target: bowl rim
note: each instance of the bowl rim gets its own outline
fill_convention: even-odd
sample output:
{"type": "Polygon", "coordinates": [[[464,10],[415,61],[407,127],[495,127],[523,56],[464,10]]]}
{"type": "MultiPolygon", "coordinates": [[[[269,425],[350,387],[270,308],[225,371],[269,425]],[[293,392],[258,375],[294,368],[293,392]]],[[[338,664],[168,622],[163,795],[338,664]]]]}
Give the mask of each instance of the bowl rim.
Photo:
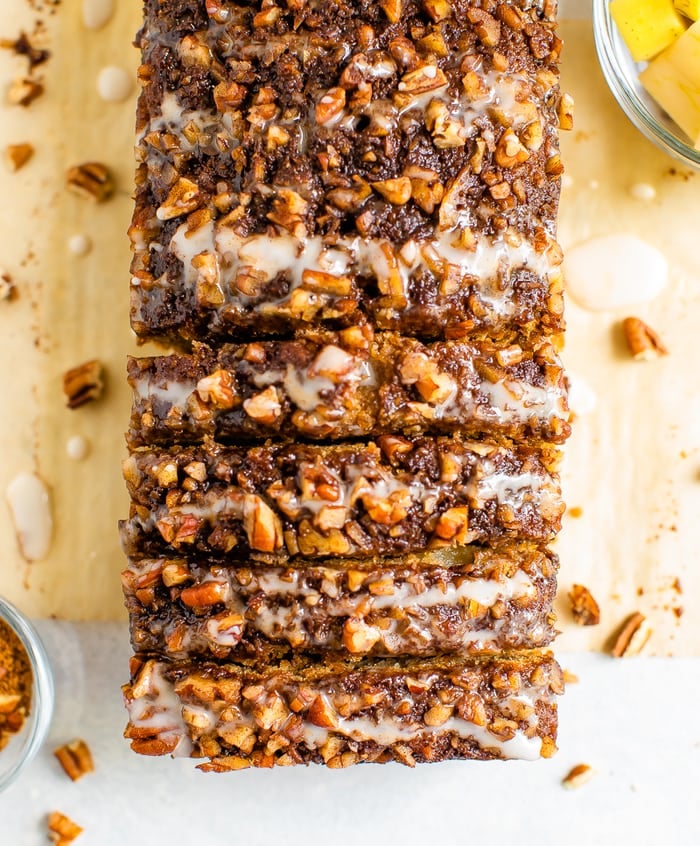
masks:
{"type": "MultiPolygon", "coordinates": [[[[0,596],[0,619],[4,622],[15,632],[28,656],[33,675],[33,700],[30,714],[26,721],[27,731],[22,747],[14,764],[6,771],[0,770],[0,793],[9,787],[34,758],[45,740],[51,725],[55,701],[54,679],[47,651],[35,627],[14,605],[0,596]]],[[[2,755],[0,751],[0,766],[2,762],[2,755]]]]}
{"type": "Polygon", "coordinates": [[[700,152],[666,129],[652,114],[644,101],[625,82],[616,45],[620,37],[609,9],[610,0],[593,0],[593,18],[595,46],[602,72],[613,95],[628,118],[650,141],[677,160],[690,167],[700,169],[700,152]]]}

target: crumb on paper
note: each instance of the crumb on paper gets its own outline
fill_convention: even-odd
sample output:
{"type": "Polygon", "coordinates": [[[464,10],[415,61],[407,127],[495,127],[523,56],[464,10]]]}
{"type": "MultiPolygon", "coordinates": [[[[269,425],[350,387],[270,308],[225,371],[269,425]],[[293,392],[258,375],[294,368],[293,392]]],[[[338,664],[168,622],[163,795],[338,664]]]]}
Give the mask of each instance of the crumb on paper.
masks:
{"type": "Polygon", "coordinates": [[[579,683],[579,677],[571,671],[564,669],[563,672],[563,677],[565,685],[571,684],[575,684],[579,683]]]}

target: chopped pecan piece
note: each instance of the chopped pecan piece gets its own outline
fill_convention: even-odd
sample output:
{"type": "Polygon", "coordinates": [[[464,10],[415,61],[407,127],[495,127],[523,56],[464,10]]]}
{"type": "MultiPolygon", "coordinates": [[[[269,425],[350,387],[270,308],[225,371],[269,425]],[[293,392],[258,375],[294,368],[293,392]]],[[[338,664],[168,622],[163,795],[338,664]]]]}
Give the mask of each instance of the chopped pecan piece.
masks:
{"type": "Polygon", "coordinates": [[[424,714],[423,720],[427,726],[434,727],[443,725],[452,715],[454,709],[450,706],[440,704],[432,707],[424,714]]]}
{"type": "Polygon", "coordinates": [[[501,26],[499,21],[487,12],[480,9],[469,9],[467,16],[470,21],[475,27],[475,32],[483,44],[488,47],[495,47],[499,43],[501,35],[501,26]]]}
{"type": "Polygon", "coordinates": [[[509,129],[504,134],[498,144],[495,155],[496,162],[499,166],[509,169],[528,160],[530,154],[529,150],[525,147],[513,130],[509,129]]]}
{"type": "Polygon", "coordinates": [[[237,398],[235,393],[231,375],[228,371],[220,369],[205,377],[199,380],[196,387],[196,391],[203,402],[212,404],[215,408],[222,409],[229,409],[234,407],[237,398]]]}
{"type": "Polygon", "coordinates": [[[435,90],[447,85],[448,81],[443,71],[437,65],[431,64],[426,64],[404,74],[399,84],[398,89],[402,93],[415,96],[435,90]]]}
{"type": "Polygon", "coordinates": [[[562,781],[563,787],[567,789],[576,789],[587,783],[595,775],[595,771],[587,764],[579,764],[572,768],[562,781]]]}
{"type": "Polygon", "coordinates": [[[572,130],[574,126],[574,100],[572,96],[563,92],[559,101],[557,111],[558,121],[560,129],[566,131],[572,130]]]}
{"type": "Polygon", "coordinates": [[[28,143],[22,143],[20,144],[8,145],[6,149],[6,160],[11,171],[16,172],[20,170],[33,156],[35,151],[33,146],[28,143]]]}
{"type": "Polygon", "coordinates": [[[401,18],[403,11],[403,0],[380,0],[379,5],[382,8],[388,19],[392,23],[397,23],[401,18]]]}
{"type": "Polygon", "coordinates": [[[67,371],[63,378],[63,389],[69,409],[76,409],[102,396],[104,386],[102,378],[102,364],[97,360],[91,360],[67,371]]]}
{"type": "Polygon", "coordinates": [[[76,781],[85,775],[94,771],[94,765],[91,752],[85,741],[81,739],[77,739],[54,750],[54,754],[63,769],[72,781],[76,781]]]}
{"type": "Polygon", "coordinates": [[[16,296],[16,289],[11,276],[0,269],[0,300],[13,300],[16,296]]]}
{"type": "Polygon", "coordinates": [[[70,843],[74,840],[83,832],[83,828],[77,824],[65,815],[57,811],[53,811],[49,816],[48,821],[49,839],[58,846],[63,846],[70,843]]]}
{"type": "Polygon", "coordinates": [[[246,400],[243,404],[245,410],[249,417],[265,425],[273,425],[280,417],[282,413],[282,408],[280,404],[278,392],[274,385],[270,387],[246,400]]]}
{"type": "Polygon", "coordinates": [[[0,48],[10,50],[15,56],[24,56],[27,60],[28,64],[28,68],[30,72],[36,67],[44,63],[50,58],[51,54],[49,50],[40,48],[35,46],[26,32],[21,31],[18,37],[13,39],[4,38],[0,39],[0,48]]]}
{"type": "Polygon", "coordinates": [[[579,625],[586,626],[598,625],[600,621],[600,612],[598,604],[588,589],[584,585],[574,584],[569,594],[574,621],[579,625]]]}
{"type": "Polygon", "coordinates": [[[162,221],[170,220],[195,211],[200,207],[202,198],[199,186],[189,179],[182,177],[176,181],[166,199],[157,210],[157,218],[162,221]]]}
{"type": "Polygon", "coordinates": [[[259,551],[272,553],[281,548],[283,541],[282,527],[278,517],[267,504],[258,496],[251,494],[246,496],[244,504],[244,524],[251,548],[259,551]]]}
{"type": "Polygon", "coordinates": [[[628,348],[635,361],[649,361],[667,355],[668,351],[658,335],[654,330],[640,319],[635,317],[629,317],[624,320],[622,325],[625,338],[628,348]]]}
{"type": "Polygon", "coordinates": [[[387,200],[394,205],[402,205],[408,202],[411,197],[412,189],[411,182],[408,177],[400,177],[372,183],[372,187],[387,200]]]}
{"type": "Polygon", "coordinates": [[[319,124],[326,124],[338,117],[344,110],[346,103],[346,91],[338,86],[329,90],[321,99],[316,107],[316,122],[319,124]]]}
{"type": "Polygon", "coordinates": [[[88,162],[71,167],[68,171],[66,177],[66,182],[68,189],[77,194],[98,203],[108,200],[114,193],[114,181],[110,169],[101,162],[88,162]]]}
{"type": "Polygon", "coordinates": [[[433,21],[437,23],[451,16],[453,12],[450,2],[447,0],[423,0],[423,6],[433,21]]]}
{"type": "Polygon", "coordinates": [[[612,657],[621,658],[633,657],[640,654],[652,634],[652,630],[643,614],[636,612],[627,619],[617,637],[612,649],[612,657]]]}
{"type": "Polygon", "coordinates": [[[44,86],[40,81],[29,78],[20,77],[14,80],[10,86],[7,93],[7,100],[12,105],[19,105],[27,108],[30,104],[44,93],[44,86]]]}

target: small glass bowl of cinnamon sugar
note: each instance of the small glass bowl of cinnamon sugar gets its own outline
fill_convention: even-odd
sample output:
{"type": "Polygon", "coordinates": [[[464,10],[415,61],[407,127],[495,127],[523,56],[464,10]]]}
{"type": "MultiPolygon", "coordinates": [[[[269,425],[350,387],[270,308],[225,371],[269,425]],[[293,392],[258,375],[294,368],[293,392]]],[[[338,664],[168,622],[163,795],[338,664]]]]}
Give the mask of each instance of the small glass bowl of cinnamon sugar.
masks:
{"type": "Polygon", "coordinates": [[[41,639],[29,620],[7,601],[0,598],[0,792],[9,786],[31,762],[45,739],[50,727],[54,705],[54,685],[49,659],[41,639]]]}

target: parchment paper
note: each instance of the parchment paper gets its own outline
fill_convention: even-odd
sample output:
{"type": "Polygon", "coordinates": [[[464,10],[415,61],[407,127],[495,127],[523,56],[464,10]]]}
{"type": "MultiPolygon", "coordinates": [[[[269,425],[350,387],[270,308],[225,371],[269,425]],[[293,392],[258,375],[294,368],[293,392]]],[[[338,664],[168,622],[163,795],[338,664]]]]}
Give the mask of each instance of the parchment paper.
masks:
{"type": "MultiPolygon", "coordinates": [[[[0,303],[0,383],[5,403],[0,419],[0,496],[18,471],[35,470],[50,485],[55,523],[54,539],[48,559],[27,566],[18,552],[7,507],[0,502],[0,592],[33,616],[78,620],[118,620],[124,616],[118,575],[123,563],[115,523],[128,509],[119,469],[130,402],[125,377],[125,355],[134,348],[128,324],[128,243],[125,235],[131,210],[134,103],[106,104],[97,96],[96,76],[105,64],[136,68],[137,52],[130,46],[140,19],[140,3],[119,3],[110,26],[97,33],[84,30],[78,2],[66,2],[47,20],[52,58],[43,68],[47,92],[27,109],[0,105],[0,145],[31,141],[37,156],[17,175],[0,166],[0,264],[16,281],[19,299],[0,303]],[[71,413],[64,407],[60,380],[64,370],[94,356],[104,361],[108,376],[104,399],[71,413]],[[100,160],[115,170],[118,196],[100,207],[66,192],[63,174],[71,164],[100,160]],[[92,444],[89,457],[78,464],[66,456],[66,441],[78,433],[92,444]],[[89,235],[95,248],[81,259],[69,254],[67,240],[77,232],[89,235]]],[[[697,219],[700,178],[679,168],[632,129],[608,93],[595,58],[588,20],[565,23],[564,84],[577,100],[577,129],[562,140],[570,184],[562,198],[560,236],[565,248],[590,237],[615,232],[635,233],[664,250],[672,266],[673,283],[654,303],[631,312],[649,322],[667,342],[672,354],[658,363],[641,364],[630,361],[616,326],[627,313],[588,314],[569,301],[566,364],[596,391],[597,409],[579,420],[567,451],[564,481],[569,506],[582,509],[581,517],[567,517],[557,548],[562,558],[561,591],[577,581],[589,587],[602,606],[602,625],[584,629],[572,625],[565,600],[560,602],[561,650],[598,649],[627,614],[638,609],[649,615],[654,629],[650,652],[700,655],[700,627],[696,610],[700,579],[694,558],[700,543],[700,392],[697,385],[700,258],[697,219]],[[655,185],[658,199],[647,203],[632,199],[628,188],[638,181],[655,185]]],[[[21,28],[31,32],[36,16],[24,0],[4,0],[0,36],[15,37],[21,28]]],[[[1,51],[0,88],[25,71],[26,62],[1,51]]]]}

